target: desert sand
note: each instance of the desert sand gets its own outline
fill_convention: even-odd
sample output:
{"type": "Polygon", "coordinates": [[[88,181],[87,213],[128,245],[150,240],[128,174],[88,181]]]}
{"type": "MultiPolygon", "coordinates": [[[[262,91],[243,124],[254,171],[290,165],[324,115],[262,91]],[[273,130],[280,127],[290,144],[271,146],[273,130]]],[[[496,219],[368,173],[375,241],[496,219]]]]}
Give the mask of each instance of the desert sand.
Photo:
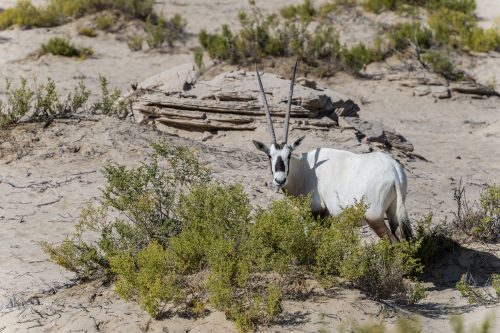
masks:
{"type": "MultiPolygon", "coordinates": [[[[203,133],[192,134],[187,138],[165,134],[145,125],[106,116],[93,116],[85,120],[59,120],[46,128],[41,124],[24,124],[0,132],[0,332],[186,332],[232,332],[237,330],[223,313],[214,310],[203,318],[187,318],[174,314],[171,318],[155,321],[135,303],[122,300],[108,287],[92,284],[71,287],[73,275],[50,261],[40,248],[40,241],[59,242],[71,233],[82,207],[99,196],[104,180],[101,170],[106,161],[135,166],[146,159],[149,143],[160,138],[192,147],[221,182],[242,182],[254,205],[263,205],[281,196],[265,186],[270,179],[267,162],[250,142],[267,136],[265,128],[238,133],[221,131],[205,142],[201,140],[203,133]]],[[[367,66],[366,72],[379,74],[376,79],[361,79],[342,73],[326,79],[314,78],[317,82],[354,100],[362,108],[359,112],[361,119],[380,122],[400,133],[414,145],[415,152],[426,159],[398,158],[405,167],[409,180],[407,205],[412,219],[419,219],[432,210],[435,224],[451,218],[454,210],[453,191],[461,178],[471,200],[476,199],[483,184],[499,183],[500,177],[500,97],[477,98],[457,93],[447,99],[439,99],[432,88],[421,84],[421,79],[440,80],[431,74],[407,71],[405,61],[390,59],[384,63],[367,66]]],[[[124,41],[117,40],[115,33],[101,33],[93,39],[77,35],[78,27],[85,19],[51,29],[13,30],[0,31],[0,98],[4,98],[5,86],[3,78],[36,77],[40,81],[53,77],[63,95],[82,79],[91,90],[98,91],[98,74],[106,76],[113,85],[125,92],[133,84],[178,65],[193,61],[192,48],[198,45],[196,34],[200,29],[217,30],[222,22],[235,24],[237,11],[248,8],[246,0],[223,0],[215,1],[192,0],[188,1],[157,1],[156,9],[168,15],[179,13],[188,20],[188,39],[171,50],[131,52],[124,41]],[[76,44],[94,47],[96,56],[85,60],[33,55],[41,43],[53,36],[70,36],[76,44]]],[[[340,289],[328,294],[311,284],[311,298],[284,302],[285,315],[281,321],[260,330],[272,332],[312,332],[322,330],[336,332],[341,323],[383,321],[392,327],[397,316],[417,315],[424,327],[424,332],[450,332],[449,319],[451,314],[463,314],[467,326],[479,323],[486,315],[493,313],[500,328],[500,306],[470,306],[454,287],[461,274],[469,270],[481,284],[494,272],[500,272],[499,246],[487,248],[479,244],[470,244],[445,258],[424,279],[429,296],[411,308],[404,308],[373,300],[357,290],[340,289]]],[[[366,153],[371,147],[343,131],[296,131],[289,133],[292,138],[307,134],[301,152],[321,145],[366,153]]],[[[481,82],[500,81],[500,54],[492,52],[463,62],[462,66],[469,71],[481,82]]],[[[491,26],[500,13],[499,0],[478,0],[478,15],[485,26],[491,26]]],[[[285,4],[303,1],[256,1],[265,12],[276,11],[285,4]]],[[[351,30],[345,28],[345,41],[367,38],[361,28],[351,30]]],[[[267,66],[262,70],[288,76],[284,69],[267,66]]],[[[15,0],[0,1],[0,8],[12,6],[15,0]]],[[[232,66],[218,66],[217,71],[232,70],[232,66]]],[[[206,66],[212,64],[205,55],[206,66]]]]}

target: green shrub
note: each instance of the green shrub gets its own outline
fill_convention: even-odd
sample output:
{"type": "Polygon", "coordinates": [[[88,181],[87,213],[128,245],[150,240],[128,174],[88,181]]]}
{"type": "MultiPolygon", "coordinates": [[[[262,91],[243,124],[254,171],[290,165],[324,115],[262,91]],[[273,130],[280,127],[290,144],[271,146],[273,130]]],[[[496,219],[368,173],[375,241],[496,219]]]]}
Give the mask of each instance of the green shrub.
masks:
{"type": "Polygon", "coordinates": [[[138,252],[154,242],[165,246],[170,238],[180,232],[176,209],[180,191],[191,184],[208,181],[209,173],[186,147],[171,146],[164,142],[153,144],[154,153],[150,157],[150,162],[131,169],[112,164],[106,165],[103,171],[108,182],[103,191],[103,203],[99,205],[89,206],[82,210],[79,223],[75,226],[75,233],[60,245],[44,244],[44,249],[54,261],[75,272],[80,280],[114,275],[109,263],[109,257],[117,255],[129,255],[135,258],[138,252]],[[86,233],[100,233],[100,239],[94,243],[85,242],[86,233]],[[161,159],[168,159],[169,172],[162,170],[159,165],[161,159]],[[110,211],[119,212],[118,217],[113,218],[108,215],[110,211]]]}
{"type": "Polygon", "coordinates": [[[429,19],[429,24],[435,32],[436,41],[456,49],[461,49],[465,48],[471,50],[481,52],[486,52],[492,50],[500,50],[500,33],[494,29],[483,29],[477,26],[477,18],[470,13],[457,11],[447,8],[443,8],[434,12],[429,19]]]}
{"type": "Polygon", "coordinates": [[[15,7],[9,8],[0,13],[0,29],[5,29],[12,26],[18,26],[22,28],[47,27],[58,25],[63,23],[60,17],[58,17],[54,11],[47,8],[40,8],[33,5],[30,0],[18,0],[15,7]]]}
{"type": "Polygon", "coordinates": [[[440,52],[433,51],[429,51],[421,56],[422,61],[430,67],[432,71],[442,75],[446,78],[450,80],[455,80],[459,79],[463,76],[460,72],[456,71],[450,59],[444,54],[440,52]]]}
{"type": "Polygon", "coordinates": [[[364,3],[364,7],[368,10],[377,13],[385,9],[390,10],[396,10],[401,1],[395,0],[366,0],[364,3]]]}
{"type": "Polygon", "coordinates": [[[302,22],[308,23],[311,22],[317,13],[310,0],[304,0],[303,4],[297,5],[288,5],[280,9],[280,13],[282,17],[288,20],[299,20],[302,22]]]}
{"type": "Polygon", "coordinates": [[[238,16],[240,29],[234,33],[228,25],[222,25],[220,32],[212,34],[202,30],[199,35],[199,41],[202,47],[207,51],[210,58],[235,64],[255,62],[262,58],[270,56],[277,57],[297,57],[308,66],[313,67],[319,75],[328,75],[341,68],[356,72],[363,68],[367,63],[382,59],[382,54],[377,50],[367,48],[364,44],[359,44],[351,48],[344,47],[340,44],[338,34],[329,22],[320,20],[312,32],[309,24],[314,20],[320,18],[318,13],[312,6],[310,1],[306,1],[302,4],[286,6],[281,11],[281,18],[275,14],[263,15],[258,8],[253,8],[251,14],[240,12],[238,16]]]}
{"type": "Polygon", "coordinates": [[[419,284],[413,284],[405,280],[405,277],[420,273],[424,267],[416,256],[419,249],[420,243],[405,243],[391,244],[386,238],[374,244],[363,245],[357,230],[356,226],[363,218],[366,207],[362,202],[355,206],[347,208],[337,217],[330,218],[329,227],[321,232],[321,240],[319,244],[317,255],[316,272],[322,275],[331,274],[339,276],[347,280],[376,297],[393,299],[409,303],[414,303],[425,297],[425,292],[419,284]]]}
{"type": "Polygon", "coordinates": [[[199,41],[202,47],[207,50],[208,54],[212,59],[223,60],[229,60],[234,52],[230,52],[235,49],[233,42],[233,38],[232,34],[228,25],[223,25],[221,34],[212,34],[208,33],[204,30],[201,30],[199,34],[199,41]]]}
{"type": "Polygon", "coordinates": [[[244,239],[250,218],[250,205],[248,197],[244,194],[241,186],[223,187],[217,184],[207,185],[203,184],[193,188],[189,194],[181,197],[181,204],[178,211],[179,217],[182,221],[182,231],[172,244],[174,255],[183,272],[193,272],[204,268],[211,260],[216,261],[216,257],[213,253],[216,244],[222,241],[221,248],[227,243],[230,250],[244,239]]]}
{"type": "Polygon", "coordinates": [[[109,82],[107,78],[101,75],[99,75],[100,86],[101,90],[101,95],[98,100],[94,103],[93,108],[93,112],[111,115],[123,116],[124,113],[126,113],[126,105],[121,101],[119,99],[121,95],[121,91],[117,88],[110,90],[109,86],[109,82]]]}
{"type": "Polygon", "coordinates": [[[54,261],[75,272],[80,279],[104,278],[114,279],[117,292],[126,299],[136,299],[152,316],[161,317],[166,302],[185,303],[191,308],[204,308],[203,304],[208,301],[216,308],[222,311],[244,331],[255,330],[258,325],[271,322],[282,310],[281,304],[292,284],[314,274],[319,278],[331,278],[340,277],[376,297],[390,298],[410,303],[425,297],[425,290],[417,283],[413,284],[405,280],[422,270],[417,255],[420,242],[391,245],[386,239],[374,244],[363,244],[356,226],[363,217],[366,207],[362,202],[346,208],[340,216],[323,219],[314,217],[310,210],[310,198],[285,198],[272,203],[269,210],[258,209],[253,215],[249,199],[241,185],[223,185],[209,181],[209,173],[187,148],[158,143],[153,145],[154,152],[149,158],[149,162],[133,168],[112,164],[105,166],[104,173],[107,183],[102,194],[102,203],[84,209],[74,235],[59,245],[43,244],[44,249],[54,261]],[[86,233],[97,233],[100,237],[94,242],[86,242],[86,233]]]}
{"type": "Polygon", "coordinates": [[[7,98],[6,103],[2,105],[0,112],[0,127],[22,121],[50,121],[55,118],[74,117],[80,112],[89,110],[95,112],[114,114],[119,114],[124,112],[125,105],[117,100],[120,95],[118,89],[110,93],[107,79],[100,77],[102,88],[102,97],[90,107],[86,106],[91,93],[82,81],[63,99],[58,95],[55,82],[50,78],[44,83],[40,84],[34,79],[33,84],[34,88],[31,88],[26,79],[21,78],[19,87],[13,87],[12,81],[7,80],[7,85],[6,94],[7,98]]]}
{"type": "Polygon", "coordinates": [[[500,274],[493,274],[492,277],[492,286],[495,291],[496,294],[499,299],[500,297],[500,274]]]}
{"type": "Polygon", "coordinates": [[[48,43],[43,43],[41,46],[43,53],[47,54],[51,54],[59,56],[72,57],[78,57],[83,58],[87,57],[92,56],[94,52],[91,48],[81,48],[76,46],[71,43],[68,39],[59,37],[53,37],[46,42],[48,43]]]}
{"type": "Polygon", "coordinates": [[[47,5],[41,6],[36,6],[32,4],[31,0],[18,0],[15,7],[9,8],[0,13],[0,29],[4,29],[12,26],[19,26],[23,28],[48,27],[56,26],[66,23],[74,18],[94,13],[108,9],[118,10],[132,17],[145,19],[153,14],[154,0],[87,0],[83,1],[79,0],[50,0],[47,5]]]}
{"type": "Polygon", "coordinates": [[[71,271],[76,273],[77,277],[83,281],[99,278],[110,278],[109,265],[98,245],[89,243],[84,240],[86,233],[99,231],[99,223],[107,219],[108,214],[108,210],[106,206],[87,206],[82,210],[79,221],[75,226],[75,230],[74,234],[66,238],[61,244],[56,245],[45,242],[41,243],[42,248],[48,255],[51,260],[71,271]]]}
{"type": "Polygon", "coordinates": [[[80,81],[78,85],[73,89],[73,92],[70,92],[67,97],[67,107],[64,108],[70,112],[75,113],[85,108],[89,98],[91,94],[90,90],[88,90],[83,81],[80,81]]]}
{"type": "Polygon", "coordinates": [[[1,115],[0,122],[2,126],[19,121],[20,119],[30,111],[35,92],[28,87],[28,83],[26,78],[21,78],[21,84],[19,88],[12,89],[12,83],[10,80],[6,79],[6,87],[7,103],[4,107],[7,111],[1,115]]]}
{"type": "Polygon", "coordinates": [[[185,34],[185,29],[187,22],[178,13],[168,21],[163,19],[162,15],[156,19],[149,17],[146,22],[146,30],[147,34],[146,41],[150,48],[158,48],[162,46],[166,43],[169,47],[173,46],[175,42],[183,39],[185,34]]]}
{"type": "Polygon", "coordinates": [[[445,225],[432,225],[432,212],[423,219],[417,221],[413,228],[414,232],[414,242],[419,245],[415,257],[419,259],[421,263],[425,266],[429,265],[443,257],[444,254],[451,252],[454,248],[458,247],[458,244],[452,240],[448,230],[445,225]]]}
{"type": "Polygon", "coordinates": [[[384,10],[400,10],[406,7],[413,6],[419,6],[424,7],[430,10],[436,10],[442,8],[448,8],[448,9],[465,13],[472,14],[476,7],[475,0],[366,0],[364,3],[365,8],[370,11],[377,12],[384,10]]]}
{"type": "Polygon", "coordinates": [[[109,257],[109,261],[111,270],[116,276],[116,290],[119,295],[126,299],[138,299],[138,301],[152,316],[157,317],[162,314],[162,307],[165,303],[170,301],[179,302],[182,298],[182,278],[176,274],[173,268],[170,252],[155,241],[152,241],[144,248],[139,251],[136,256],[132,256],[129,252],[120,252],[109,257]]]}
{"type": "Polygon", "coordinates": [[[379,60],[382,56],[374,51],[368,48],[363,43],[359,43],[351,48],[344,48],[341,57],[341,61],[346,70],[351,71],[357,72],[361,70],[368,64],[376,60],[379,60]]]}
{"type": "Polygon", "coordinates": [[[479,288],[475,286],[470,275],[468,274],[463,274],[460,279],[457,283],[455,287],[460,292],[462,296],[467,298],[469,303],[478,303],[483,304],[488,302],[489,298],[487,294],[479,288]]]}
{"type": "Polygon", "coordinates": [[[463,47],[470,33],[475,27],[477,23],[476,18],[468,14],[451,10],[446,8],[443,8],[430,15],[429,19],[429,25],[434,30],[436,41],[456,49],[459,49],[463,47]]]}
{"type": "Polygon", "coordinates": [[[78,34],[83,36],[90,37],[92,38],[97,36],[97,35],[96,31],[92,28],[88,27],[82,27],[78,32],[78,34]]]}
{"type": "Polygon", "coordinates": [[[318,248],[316,258],[316,272],[321,275],[335,275],[344,277],[350,279],[358,279],[363,273],[363,267],[359,266],[357,260],[362,258],[364,250],[357,228],[358,223],[363,220],[365,212],[367,207],[363,202],[358,205],[345,209],[342,214],[336,217],[329,217],[326,221],[327,225],[323,229],[320,234],[321,239],[318,248]]]}
{"type": "Polygon", "coordinates": [[[53,80],[49,78],[46,83],[39,84],[34,80],[34,90],[29,86],[27,79],[21,78],[19,87],[14,88],[11,81],[7,79],[7,90],[6,88],[7,101],[0,111],[0,127],[21,121],[49,120],[52,118],[65,116],[70,113],[75,113],[84,108],[90,94],[82,82],[76,87],[72,93],[69,93],[65,101],[61,100],[56,90],[56,86],[53,80]]]}
{"type": "Polygon", "coordinates": [[[137,51],[141,51],[143,47],[144,38],[143,37],[139,35],[135,35],[135,36],[130,37],[127,43],[127,47],[128,46],[130,50],[135,52],[137,51]]]}
{"type": "Polygon", "coordinates": [[[284,273],[294,267],[301,266],[310,267],[314,266],[317,241],[316,219],[312,215],[310,209],[310,200],[305,198],[288,198],[285,200],[274,201],[271,205],[271,211],[259,210],[256,215],[254,227],[251,230],[251,243],[250,245],[253,250],[252,256],[256,266],[265,271],[276,271],[284,273]]]}
{"type": "Polygon", "coordinates": [[[462,315],[455,315],[451,317],[450,322],[454,333],[471,333],[469,332],[478,333],[486,333],[493,332],[494,326],[495,318],[494,314],[489,314],[480,322],[479,326],[474,327],[470,327],[467,329],[465,329],[464,320],[462,315]]]}
{"type": "Polygon", "coordinates": [[[201,48],[196,48],[195,50],[194,57],[194,61],[196,65],[198,72],[201,73],[204,71],[205,67],[204,68],[203,57],[203,49],[201,48]]]}
{"type": "Polygon", "coordinates": [[[101,30],[106,31],[110,30],[110,29],[113,25],[114,18],[111,16],[107,14],[102,14],[104,15],[99,15],[95,20],[96,26],[101,30]]]}
{"type": "Polygon", "coordinates": [[[397,50],[404,50],[411,44],[416,46],[422,50],[428,49],[434,44],[432,31],[427,28],[423,27],[418,23],[404,23],[397,26],[392,29],[389,33],[389,37],[391,44],[391,46],[397,50]]]}

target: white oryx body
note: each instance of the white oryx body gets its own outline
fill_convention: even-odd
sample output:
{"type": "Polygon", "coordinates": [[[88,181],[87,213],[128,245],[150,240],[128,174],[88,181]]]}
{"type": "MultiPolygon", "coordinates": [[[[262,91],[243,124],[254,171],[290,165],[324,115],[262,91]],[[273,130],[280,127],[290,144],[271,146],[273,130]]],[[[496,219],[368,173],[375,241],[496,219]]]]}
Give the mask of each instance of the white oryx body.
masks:
{"type": "MultiPolygon", "coordinates": [[[[327,148],[319,148],[298,156],[291,156],[287,181],[283,188],[288,194],[295,196],[311,194],[311,209],[314,214],[335,216],[341,213],[344,208],[362,200],[368,206],[365,216],[366,221],[379,236],[387,235],[391,241],[401,238],[400,231],[396,232],[401,220],[406,222],[408,218],[404,204],[407,184],[404,171],[400,164],[393,159],[387,154],[380,152],[365,154],[355,154],[347,151],[327,148]],[[391,232],[384,223],[384,216],[386,214],[391,228],[391,232]]],[[[404,233],[408,233],[407,228],[404,233]]],[[[410,236],[406,234],[402,237],[410,236]]]]}
{"type": "Polygon", "coordinates": [[[270,147],[258,141],[253,141],[254,145],[260,150],[266,153],[270,159],[274,185],[284,190],[288,194],[294,196],[311,194],[312,198],[311,209],[314,214],[323,215],[339,215],[345,207],[362,200],[368,205],[364,221],[381,237],[387,236],[392,242],[410,238],[412,233],[405,205],[407,181],[405,173],[401,165],[386,153],[378,152],[363,154],[357,154],[342,150],[326,148],[318,148],[299,156],[293,156],[293,151],[302,143],[303,137],[295,141],[292,145],[288,145],[288,123],[296,69],[295,65],[291,84],[288,107],[285,123],[284,142],[279,145],[276,141],[272,121],[258,71],[257,76],[262,94],[272,140],[270,147]],[[390,229],[385,225],[384,216],[388,218],[390,229]]]}

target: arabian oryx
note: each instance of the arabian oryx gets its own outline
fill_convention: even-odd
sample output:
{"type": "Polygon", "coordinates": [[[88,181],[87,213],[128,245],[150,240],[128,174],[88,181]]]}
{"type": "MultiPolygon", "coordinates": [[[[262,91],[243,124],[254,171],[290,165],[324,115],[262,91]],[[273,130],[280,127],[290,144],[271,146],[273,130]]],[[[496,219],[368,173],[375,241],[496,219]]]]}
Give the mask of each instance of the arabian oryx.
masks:
{"type": "Polygon", "coordinates": [[[357,154],[348,151],[326,148],[318,148],[306,153],[299,155],[293,153],[302,142],[305,137],[302,137],[291,144],[288,143],[288,129],[297,62],[293,69],[288,101],[288,106],[284,123],[284,138],[281,144],[277,143],[270,112],[258,68],[256,67],[257,77],[267,119],[268,127],[271,137],[271,143],[269,147],[263,143],[256,141],[252,141],[257,149],[267,154],[270,162],[274,185],[284,190],[288,194],[294,196],[311,194],[311,210],[316,215],[339,215],[343,208],[361,200],[368,206],[365,216],[366,223],[381,237],[387,236],[392,243],[402,239],[410,239],[412,233],[405,205],[405,201],[407,182],[405,173],[401,165],[386,153],[380,152],[357,154]],[[389,230],[384,221],[384,214],[387,216],[390,228],[389,230]]]}

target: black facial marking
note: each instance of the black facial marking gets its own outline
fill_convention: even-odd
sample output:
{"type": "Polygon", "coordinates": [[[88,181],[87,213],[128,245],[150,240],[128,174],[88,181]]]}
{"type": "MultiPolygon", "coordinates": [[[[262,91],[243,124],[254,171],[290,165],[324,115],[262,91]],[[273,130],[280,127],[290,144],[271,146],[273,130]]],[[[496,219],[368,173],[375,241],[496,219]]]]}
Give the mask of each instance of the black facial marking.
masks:
{"type": "Polygon", "coordinates": [[[276,160],[275,168],[275,172],[285,172],[285,165],[283,159],[282,160],[281,156],[278,156],[276,160]]]}

